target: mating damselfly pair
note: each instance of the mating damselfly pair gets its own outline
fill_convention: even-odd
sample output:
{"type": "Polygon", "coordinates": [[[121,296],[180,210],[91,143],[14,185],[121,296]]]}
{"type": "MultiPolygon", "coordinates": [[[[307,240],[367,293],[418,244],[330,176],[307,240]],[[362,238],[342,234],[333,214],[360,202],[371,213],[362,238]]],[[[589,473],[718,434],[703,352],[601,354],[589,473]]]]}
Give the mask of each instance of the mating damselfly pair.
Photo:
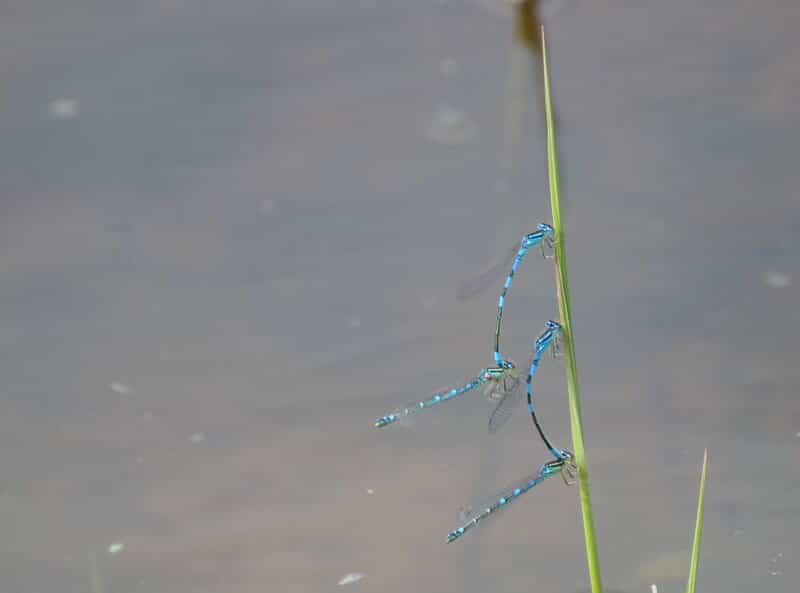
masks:
{"type": "Polygon", "coordinates": [[[468,521],[448,535],[447,541],[452,542],[472,528],[553,475],[561,474],[566,484],[574,483],[577,473],[572,454],[568,451],[556,448],[546,435],[537,416],[533,398],[532,381],[544,355],[549,349],[556,357],[561,351],[562,325],[551,320],[546,323],[543,331],[533,343],[533,352],[524,382],[526,386],[524,397],[521,388],[523,377],[512,361],[503,356],[500,349],[500,339],[506,299],[516,273],[525,256],[534,246],[541,245],[543,257],[548,257],[554,248],[555,234],[551,225],[541,223],[535,232],[527,234],[511,250],[503,262],[480,274],[478,278],[465,284],[459,295],[460,299],[469,298],[480,292],[510,265],[498,301],[497,320],[493,348],[494,365],[482,369],[472,378],[461,386],[435,393],[426,399],[407,405],[375,420],[375,427],[386,427],[411,415],[474,391],[482,387],[485,394],[491,399],[497,402],[489,418],[488,428],[490,433],[495,433],[508,421],[520,400],[526,397],[529,412],[538,435],[554,458],[541,466],[538,471],[492,498],[488,504],[476,506],[476,512],[467,515],[468,521]]]}

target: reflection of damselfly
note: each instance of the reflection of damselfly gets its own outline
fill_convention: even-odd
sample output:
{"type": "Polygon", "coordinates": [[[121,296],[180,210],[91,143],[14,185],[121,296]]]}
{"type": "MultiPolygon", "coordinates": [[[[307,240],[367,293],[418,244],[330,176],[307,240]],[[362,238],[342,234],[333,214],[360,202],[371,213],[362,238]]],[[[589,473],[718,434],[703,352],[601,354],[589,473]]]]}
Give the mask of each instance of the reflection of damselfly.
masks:
{"type": "Polygon", "coordinates": [[[577,478],[577,468],[574,463],[572,454],[566,451],[562,451],[562,457],[543,464],[537,472],[514,485],[502,491],[492,498],[488,503],[474,506],[466,511],[464,518],[469,520],[460,527],[450,532],[447,537],[447,543],[455,541],[471,529],[495,514],[510,503],[548,478],[560,473],[565,483],[569,485],[575,482],[577,478]]]}

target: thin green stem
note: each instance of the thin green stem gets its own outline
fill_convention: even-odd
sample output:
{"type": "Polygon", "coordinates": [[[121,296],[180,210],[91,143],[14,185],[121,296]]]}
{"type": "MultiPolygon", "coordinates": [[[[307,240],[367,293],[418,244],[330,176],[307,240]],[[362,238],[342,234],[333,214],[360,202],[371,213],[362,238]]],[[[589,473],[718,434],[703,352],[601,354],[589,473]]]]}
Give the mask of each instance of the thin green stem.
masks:
{"type": "Polygon", "coordinates": [[[687,593],[695,593],[699,561],[699,557],[702,534],[703,524],[704,504],[707,468],[708,452],[706,448],[704,455],[700,483],[694,538],[690,562],[690,570],[687,582],[687,593]]]}
{"type": "Polygon", "coordinates": [[[567,256],[565,244],[565,233],[561,217],[557,152],[551,100],[545,35],[543,26],[541,32],[544,91],[547,137],[547,158],[553,225],[556,240],[555,249],[555,262],[560,318],[564,340],[571,431],[575,459],[579,475],[579,494],[582,513],[587,557],[587,561],[592,593],[602,593],[602,581],[599,563],[589,485],[588,465],[584,445],[577,367],[574,347],[567,266],[567,256]]]}

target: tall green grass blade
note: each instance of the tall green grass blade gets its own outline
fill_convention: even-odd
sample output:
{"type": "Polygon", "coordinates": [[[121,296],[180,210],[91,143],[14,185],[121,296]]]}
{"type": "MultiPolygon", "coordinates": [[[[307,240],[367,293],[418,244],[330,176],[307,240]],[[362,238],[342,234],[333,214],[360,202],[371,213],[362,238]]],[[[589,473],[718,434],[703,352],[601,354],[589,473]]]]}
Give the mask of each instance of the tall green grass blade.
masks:
{"type": "Polygon", "coordinates": [[[690,562],[690,569],[687,584],[687,593],[695,593],[698,568],[703,525],[704,504],[708,453],[706,448],[704,455],[701,476],[694,538],[690,562]]]}
{"type": "Polygon", "coordinates": [[[545,35],[543,26],[541,32],[544,91],[547,137],[547,158],[553,225],[556,239],[555,252],[555,261],[560,317],[564,342],[571,430],[574,453],[579,475],[579,494],[582,513],[588,569],[592,593],[602,593],[602,583],[591,502],[587,462],[584,444],[578,381],[578,373],[574,348],[567,267],[567,257],[565,245],[565,234],[561,217],[557,152],[551,99],[545,35]]]}

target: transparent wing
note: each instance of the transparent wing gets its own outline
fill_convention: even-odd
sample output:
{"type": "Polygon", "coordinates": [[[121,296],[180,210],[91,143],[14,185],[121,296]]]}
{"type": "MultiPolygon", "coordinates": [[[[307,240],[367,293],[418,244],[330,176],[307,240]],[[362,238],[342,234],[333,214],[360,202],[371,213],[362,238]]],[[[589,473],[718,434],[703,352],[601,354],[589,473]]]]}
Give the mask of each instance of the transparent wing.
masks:
{"type": "Polygon", "coordinates": [[[513,498],[513,493],[527,485],[533,480],[539,480],[541,474],[537,472],[511,482],[506,482],[505,487],[483,495],[459,508],[457,515],[457,521],[462,522],[469,522],[491,507],[501,499],[504,498],[508,499],[513,498]]]}
{"type": "Polygon", "coordinates": [[[555,473],[546,474],[541,470],[504,489],[490,498],[477,504],[463,507],[459,511],[459,520],[463,525],[447,534],[447,543],[455,541],[467,532],[492,516],[525,493],[555,473]]]}
{"type": "Polygon", "coordinates": [[[500,399],[491,414],[489,419],[488,428],[490,434],[494,434],[504,426],[513,414],[519,403],[523,398],[523,392],[521,388],[522,383],[522,379],[518,376],[507,375],[502,381],[498,381],[496,386],[492,384],[492,388],[499,387],[491,394],[500,396],[491,399],[500,399]]]}
{"type": "Polygon", "coordinates": [[[519,249],[519,244],[517,241],[509,250],[503,259],[494,263],[475,276],[462,283],[456,296],[457,300],[462,301],[471,299],[482,293],[490,286],[494,284],[498,289],[502,287],[501,282],[514,259],[519,249]]]}

